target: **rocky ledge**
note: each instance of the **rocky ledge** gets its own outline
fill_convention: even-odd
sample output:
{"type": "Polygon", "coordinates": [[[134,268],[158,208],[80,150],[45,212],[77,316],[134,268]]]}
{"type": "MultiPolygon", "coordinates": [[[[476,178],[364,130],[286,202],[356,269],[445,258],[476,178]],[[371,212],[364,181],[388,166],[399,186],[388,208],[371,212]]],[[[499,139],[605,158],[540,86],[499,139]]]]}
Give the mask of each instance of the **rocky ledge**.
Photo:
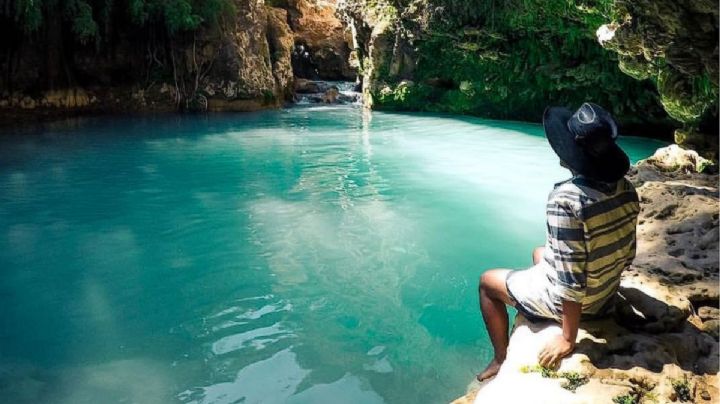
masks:
{"type": "Polygon", "coordinates": [[[660,150],[652,157],[637,164],[628,175],[638,189],[642,206],[638,229],[638,253],[633,265],[623,274],[614,316],[607,319],[582,323],[574,353],[563,361],[555,372],[537,366],[537,354],[548,339],[562,332],[556,323],[531,323],[518,315],[511,336],[507,359],[497,376],[485,384],[471,383],[466,394],[454,403],[660,403],[677,402],[720,403],[720,392],[718,383],[719,351],[718,337],[720,288],[718,282],[718,175],[696,173],[705,163],[697,154],[674,145],[660,150]]]}

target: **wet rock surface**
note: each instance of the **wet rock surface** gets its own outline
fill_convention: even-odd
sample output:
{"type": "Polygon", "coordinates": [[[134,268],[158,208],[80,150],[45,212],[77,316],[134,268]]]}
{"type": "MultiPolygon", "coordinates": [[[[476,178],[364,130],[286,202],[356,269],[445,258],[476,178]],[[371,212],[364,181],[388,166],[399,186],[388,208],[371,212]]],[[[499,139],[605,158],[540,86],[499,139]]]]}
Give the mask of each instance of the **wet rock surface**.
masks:
{"type": "Polygon", "coordinates": [[[208,100],[208,110],[240,110],[257,109],[264,104],[277,105],[276,88],[276,79],[273,73],[273,61],[268,42],[268,11],[263,4],[255,2],[237,2],[238,11],[231,25],[230,34],[220,36],[219,40],[211,38],[206,46],[212,47],[207,51],[210,68],[207,76],[203,78],[200,91],[208,100]]]}
{"type": "Polygon", "coordinates": [[[295,101],[299,104],[313,104],[317,103],[330,104],[355,104],[360,103],[362,98],[356,83],[350,82],[315,81],[304,79],[295,79],[295,101]]]}
{"type": "Polygon", "coordinates": [[[295,44],[292,55],[292,65],[297,77],[316,80],[354,80],[357,72],[349,64],[352,39],[350,33],[336,15],[337,1],[295,0],[288,0],[290,26],[294,32],[295,44]]]}
{"type": "Polygon", "coordinates": [[[718,402],[720,398],[717,374],[719,365],[718,324],[720,291],[718,272],[718,176],[691,172],[681,167],[669,172],[668,167],[677,166],[670,157],[691,161],[694,156],[688,151],[660,149],[653,157],[641,162],[631,170],[629,177],[636,186],[641,198],[641,213],[639,219],[637,256],[633,264],[623,275],[614,314],[611,318],[581,324],[575,352],[562,361],[559,371],[577,372],[589,378],[587,383],[572,393],[561,387],[562,379],[544,378],[537,372],[523,373],[521,369],[536,365],[538,352],[549,338],[563,332],[557,323],[531,323],[519,316],[512,334],[507,359],[498,375],[492,380],[481,385],[474,381],[469,387],[469,393],[457,402],[492,403],[496,402],[583,403],[611,402],[616,396],[654,397],[659,404],[678,400],[677,389],[686,380],[694,403],[718,402]]]}
{"type": "Polygon", "coordinates": [[[268,41],[270,52],[272,56],[272,69],[276,82],[276,92],[283,100],[292,100],[294,76],[291,63],[292,51],[294,44],[294,35],[287,23],[288,13],[286,10],[278,8],[270,8],[268,11],[268,41]]]}

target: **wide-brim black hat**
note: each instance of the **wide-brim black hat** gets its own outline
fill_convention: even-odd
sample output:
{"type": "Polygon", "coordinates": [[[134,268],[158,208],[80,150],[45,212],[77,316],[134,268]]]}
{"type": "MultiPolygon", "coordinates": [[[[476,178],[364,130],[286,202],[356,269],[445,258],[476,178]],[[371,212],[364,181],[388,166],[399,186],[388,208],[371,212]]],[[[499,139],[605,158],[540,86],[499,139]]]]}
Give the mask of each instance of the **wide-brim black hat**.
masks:
{"type": "Polygon", "coordinates": [[[585,103],[575,114],[569,108],[559,107],[549,107],[544,111],[543,124],[546,136],[552,148],[561,160],[570,168],[577,173],[595,180],[606,182],[614,182],[620,180],[628,172],[630,165],[629,158],[615,142],[617,134],[616,124],[610,115],[600,107],[594,104],[585,103]]]}

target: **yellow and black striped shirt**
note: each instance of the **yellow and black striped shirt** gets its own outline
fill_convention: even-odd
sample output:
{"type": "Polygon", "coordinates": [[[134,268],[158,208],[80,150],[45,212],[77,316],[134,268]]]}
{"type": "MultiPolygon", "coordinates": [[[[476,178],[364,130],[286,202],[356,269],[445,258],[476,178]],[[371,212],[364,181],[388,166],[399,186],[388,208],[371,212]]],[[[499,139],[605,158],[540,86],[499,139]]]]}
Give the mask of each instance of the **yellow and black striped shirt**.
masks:
{"type": "Polygon", "coordinates": [[[623,179],[615,183],[603,183],[579,176],[555,185],[549,197],[547,207],[547,239],[544,258],[547,263],[547,277],[551,284],[549,296],[554,309],[560,311],[563,299],[582,303],[582,314],[587,315],[600,314],[606,309],[606,305],[618,289],[621,272],[631,264],[636,252],[636,229],[639,210],[639,200],[635,189],[629,181],[623,179]]]}

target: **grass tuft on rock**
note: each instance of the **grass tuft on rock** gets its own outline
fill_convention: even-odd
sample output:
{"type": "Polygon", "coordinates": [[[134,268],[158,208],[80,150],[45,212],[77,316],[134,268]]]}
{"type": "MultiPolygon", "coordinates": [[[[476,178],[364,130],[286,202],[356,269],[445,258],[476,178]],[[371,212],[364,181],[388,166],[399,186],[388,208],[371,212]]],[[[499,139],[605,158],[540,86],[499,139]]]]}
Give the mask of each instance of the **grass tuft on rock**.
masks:
{"type": "Polygon", "coordinates": [[[520,373],[540,373],[543,378],[563,378],[567,380],[561,384],[561,387],[575,393],[577,388],[588,383],[589,379],[585,376],[577,372],[558,372],[552,369],[537,365],[531,366],[525,365],[520,368],[520,373]]]}
{"type": "Polygon", "coordinates": [[[686,376],[682,379],[678,379],[672,380],[672,386],[678,399],[682,402],[692,402],[692,389],[690,384],[686,376]]]}
{"type": "Polygon", "coordinates": [[[588,378],[582,375],[577,372],[563,372],[562,376],[567,380],[560,386],[574,393],[577,388],[588,383],[588,378]]]}
{"type": "Polygon", "coordinates": [[[639,402],[638,396],[634,395],[631,391],[630,393],[624,395],[620,395],[613,398],[613,403],[618,404],[638,404],[639,402]]]}
{"type": "Polygon", "coordinates": [[[613,403],[618,404],[638,404],[642,403],[646,404],[658,402],[658,398],[657,394],[650,391],[652,387],[646,384],[642,384],[636,387],[634,386],[628,393],[614,397],[612,400],[613,403]]]}

